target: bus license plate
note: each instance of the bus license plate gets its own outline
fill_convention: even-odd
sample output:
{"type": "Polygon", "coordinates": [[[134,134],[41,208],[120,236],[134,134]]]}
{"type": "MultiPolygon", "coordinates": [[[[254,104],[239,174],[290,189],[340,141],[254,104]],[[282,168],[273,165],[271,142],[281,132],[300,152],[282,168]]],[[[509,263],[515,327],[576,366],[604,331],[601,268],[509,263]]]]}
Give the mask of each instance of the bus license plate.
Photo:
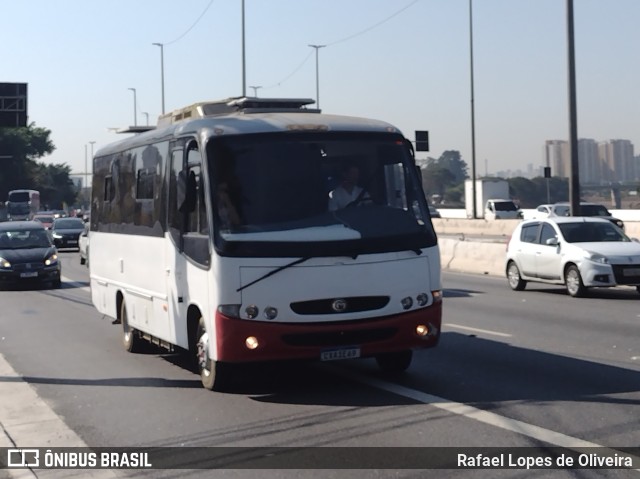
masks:
{"type": "Polygon", "coordinates": [[[38,276],[38,273],[36,272],[23,272],[25,273],[21,273],[20,276],[22,278],[33,278],[38,276]]]}
{"type": "Polygon", "coordinates": [[[326,361],[347,359],[360,358],[360,347],[349,347],[347,348],[342,348],[326,350],[321,351],[320,357],[321,361],[326,361]]]}

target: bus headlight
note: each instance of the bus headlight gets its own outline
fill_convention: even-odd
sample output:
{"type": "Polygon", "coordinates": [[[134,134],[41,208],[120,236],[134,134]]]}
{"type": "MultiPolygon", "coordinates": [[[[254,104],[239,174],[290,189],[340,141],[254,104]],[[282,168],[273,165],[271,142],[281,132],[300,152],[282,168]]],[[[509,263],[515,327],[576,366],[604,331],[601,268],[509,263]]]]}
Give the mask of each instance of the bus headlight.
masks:
{"type": "Polygon", "coordinates": [[[413,299],[410,297],[406,297],[401,300],[401,304],[403,308],[403,309],[407,310],[411,308],[413,304],[413,299]]]}
{"type": "Polygon", "coordinates": [[[0,258],[0,268],[4,268],[6,269],[11,268],[11,263],[3,258],[1,256],[0,258]]]}
{"type": "Polygon", "coordinates": [[[416,298],[416,300],[419,306],[425,306],[428,302],[428,295],[425,293],[420,293],[416,298]]]}
{"type": "Polygon", "coordinates": [[[218,305],[218,312],[227,317],[234,318],[240,318],[240,304],[227,304],[225,305],[218,305]]]}
{"type": "Polygon", "coordinates": [[[264,311],[264,315],[266,319],[272,320],[276,318],[278,313],[277,309],[275,307],[267,306],[264,311]]]}
{"type": "Polygon", "coordinates": [[[253,305],[250,305],[245,308],[245,312],[247,316],[249,319],[253,319],[257,317],[259,312],[259,310],[257,306],[253,305]]]}

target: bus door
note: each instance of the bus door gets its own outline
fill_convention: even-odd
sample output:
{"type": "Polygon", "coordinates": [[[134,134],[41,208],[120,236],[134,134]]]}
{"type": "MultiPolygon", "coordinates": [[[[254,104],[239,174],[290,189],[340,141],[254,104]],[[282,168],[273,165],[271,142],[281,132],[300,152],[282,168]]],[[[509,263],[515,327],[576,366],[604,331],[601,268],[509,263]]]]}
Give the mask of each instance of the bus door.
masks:
{"type": "Polygon", "coordinates": [[[208,302],[208,271],[211,260],[209,232],[204,196],[201,155],[196,140],[188,140],[180,145],[172,149],[168,178],[168,230],[170,238],[167,242],[166,261],[167,289],[170,314],[174,328],[175,343],[184,348],[188,347],[187,322],[187,311],[189,304],[198,304],[201,309],[206,309],[208,302]]]}

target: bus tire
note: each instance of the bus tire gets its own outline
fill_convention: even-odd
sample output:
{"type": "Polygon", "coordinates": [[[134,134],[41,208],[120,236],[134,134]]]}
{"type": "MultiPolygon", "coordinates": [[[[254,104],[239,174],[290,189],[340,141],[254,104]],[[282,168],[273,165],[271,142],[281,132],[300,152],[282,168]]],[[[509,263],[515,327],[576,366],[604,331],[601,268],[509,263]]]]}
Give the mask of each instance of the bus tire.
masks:
{"type": "Polygon", "coordinates": [[[376,362],[381,370],[386,373],[400,373],[408,369],[411,363],[413,354],[412,350],[397,351],[399,352],[383,353],[375,356],[376,362]]]}
{"type": "Polygon", "coordinates": [[[211,340],[205,325],[204,318],[201,316],[198,321],[195,349],[195,360],[202,384],[205,389],[212,391],[219,391],[223,389],[225,381],[225,364],[219,362],[210,357],[211,340]]]}
{"type": "Polygon", "coordinates": [[[123,328],[123,343],[125,350],[132,353],[136,353],[141,351],[143,346],[143,340],[135,329],[129,326],[126,307],[124,300],[123,299],[120,310],[120,318],[123,328]]]}

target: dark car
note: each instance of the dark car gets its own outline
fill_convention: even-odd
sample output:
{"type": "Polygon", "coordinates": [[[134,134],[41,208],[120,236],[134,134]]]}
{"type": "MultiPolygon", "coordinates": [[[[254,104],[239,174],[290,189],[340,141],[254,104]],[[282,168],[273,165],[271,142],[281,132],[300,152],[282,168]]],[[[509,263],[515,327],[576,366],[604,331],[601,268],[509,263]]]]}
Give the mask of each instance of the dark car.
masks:
{"type": "Polygon", "coordinates": [[[52,238],[57,248],[75,248],[79,249],[79,236],[84,231],[85,223],[79,218],[56,218],[51,229],[52,238]]]}
{"type": "MultiPolygon", "coordinates": [[[[608,209],[602,204],[586,202],[580,202],[579,206],[580,210],[580,214],[575,216],[599,217],[606,219],[620,228],[624,230],[624,222],[621,220],[612,216],[608,209]]],[[[555,209],[556,207],[557,216],[569,216],[570,212],[570,207],[569,203],[556,203],[555,209]]]]}
{"type": "Polygon", "coordinates": [[[28,282],[47,282],[52,283],[54,287],[61,287],[61,266],[56,249],[43,225],[35,221],[14,221],[0,224],[0,284],[13,285],[28,282]]]}

